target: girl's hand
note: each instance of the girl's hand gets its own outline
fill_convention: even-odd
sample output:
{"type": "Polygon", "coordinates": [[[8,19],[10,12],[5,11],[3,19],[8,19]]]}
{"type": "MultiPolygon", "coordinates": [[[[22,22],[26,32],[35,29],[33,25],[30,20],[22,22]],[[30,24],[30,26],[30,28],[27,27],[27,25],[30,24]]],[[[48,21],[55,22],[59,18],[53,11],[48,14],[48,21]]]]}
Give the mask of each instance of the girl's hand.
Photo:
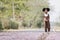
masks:
{"type": "Polygon", "coordinates": [[[45,17],[44,20],[44,21],[48,21],[45,17]]]}

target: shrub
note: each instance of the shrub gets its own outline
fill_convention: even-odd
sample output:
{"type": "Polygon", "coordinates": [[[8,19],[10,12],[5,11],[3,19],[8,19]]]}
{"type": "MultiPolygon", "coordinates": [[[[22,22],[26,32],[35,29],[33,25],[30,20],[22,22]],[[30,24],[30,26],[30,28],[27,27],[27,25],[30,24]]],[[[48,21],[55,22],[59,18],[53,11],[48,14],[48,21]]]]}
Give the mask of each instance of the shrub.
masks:
{"type": "Polygon", "coordinates": [[[22,26],[27,27],[27,23],[25,21],[24,23],[23,21],[22,26]]]}
{"type": "Polygon", "coordinates": [[[18,29],[18,24],[16,22],[10,21],[9,26],[9,28],[14,29],[18,29]]]}
{"type": "Polygon", "coordinates": [[[0,21],[0,30],[3,30],[3,28],[1,20],[0,21]]]}
{"type": "Polygon", "coordinates": [[[37,27],[40,28],[41,28],[42,22],[40,20],[37,24],[37,27]]]}

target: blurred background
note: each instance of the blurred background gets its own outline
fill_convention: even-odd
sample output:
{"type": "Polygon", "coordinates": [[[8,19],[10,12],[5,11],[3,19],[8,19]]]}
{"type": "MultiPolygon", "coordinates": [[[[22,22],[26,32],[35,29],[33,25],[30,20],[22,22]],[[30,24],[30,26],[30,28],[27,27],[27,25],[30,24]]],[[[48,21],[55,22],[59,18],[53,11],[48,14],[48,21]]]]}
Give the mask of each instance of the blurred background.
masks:
{"type": "Polygon", "coordinates": [[[58,26],[59,28],[60,24],[60,20],[59,22],[60,18],[60,14],[58,13],[60,13],[59,8],[60,7],[59,4],[58,6],[59,2],[58,0],[54,1],[56,0],[0,0],[0,30],[9,29],[7,30],[12,29],[24,29],[28,28],[26,29],[31,28],[43,28],[44,26],[43,18],[43,14],[42,9],[46,7],[49,7],[51,9],[50,14],[50,18],[51,26],[55,27],[56,26],[57,27],[58,26]]]}

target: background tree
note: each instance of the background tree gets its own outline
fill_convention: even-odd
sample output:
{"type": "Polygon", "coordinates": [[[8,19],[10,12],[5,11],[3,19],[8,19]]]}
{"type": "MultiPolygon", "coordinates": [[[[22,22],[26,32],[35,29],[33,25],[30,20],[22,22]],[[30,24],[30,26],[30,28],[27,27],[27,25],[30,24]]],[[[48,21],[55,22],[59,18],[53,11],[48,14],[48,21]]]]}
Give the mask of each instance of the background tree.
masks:
{"type": "MultiPolygon", "coordinates": [[[[11,21],[11,22],[18,23],[20,27],[20,22],[23,27],[25,26],[25,27],[29,27],[30,28],[31,27],[35,28],[35,27],[38,28],[38,26],[41,27],[42,24],[43,24],[43,21],[42,21],[43,20],[43,13],[42,13],[42,10],[44,7],[48,7],[48,0],[43,0],[43,1],[42,0],[0,0],[0,16],[3,21],[2,21],[2,25],[5,25],[6,23],[7,22],[7,26],[9,23],[8,21],[11,21]],[[6,20],[6,22],[5,21],[6,20]],[[7,21],[7,20],[9,20],[7,21]],[[22,21],[22,22],[21,22],[22,21]]],[[[14,24],[13,24],[14,25],[14,24]]]]}

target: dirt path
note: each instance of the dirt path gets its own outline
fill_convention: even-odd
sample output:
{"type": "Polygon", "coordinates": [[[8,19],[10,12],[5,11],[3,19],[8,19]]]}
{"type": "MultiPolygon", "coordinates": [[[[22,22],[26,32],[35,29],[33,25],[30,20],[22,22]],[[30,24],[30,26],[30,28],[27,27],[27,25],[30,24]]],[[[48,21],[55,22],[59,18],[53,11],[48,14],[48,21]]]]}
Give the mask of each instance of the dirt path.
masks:
{"type": "Polygon", "coordinates": [[[60,40],[60,32],[51,32],[48,36],[47,34],[43,34],[43,32],[40,32],[40,31],[9,31],[9,32],[0,32],[0,40],[41,40],[41,37],[45,39],[42,39],[42,40],[60,40]],[[45,37],[45,38],[44,38],[45,37]]]}

